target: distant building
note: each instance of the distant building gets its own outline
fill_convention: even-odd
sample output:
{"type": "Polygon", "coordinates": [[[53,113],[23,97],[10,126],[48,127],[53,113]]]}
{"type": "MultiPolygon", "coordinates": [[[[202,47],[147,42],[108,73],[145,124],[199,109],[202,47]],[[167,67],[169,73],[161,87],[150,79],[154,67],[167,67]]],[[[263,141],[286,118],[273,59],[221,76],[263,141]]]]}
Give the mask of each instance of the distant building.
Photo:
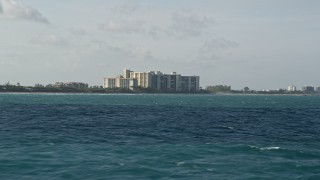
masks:
{"type": "Polygon", "coordinates": [[[163,86],[163,84],[167,84],[167,82],[161,82],[164,80],[163,76],[164,74],[162,72],[158,71],[151,71],[149,72],[151,76],[151,86],[152,88],[160,90],[163,86]]]}
{"type": "Polygon", "coordinates": [[[138,86],[145,88],[150,88],[159,90],[165,92],[195,92],[199,91],[200,77],[198,76],[183,76],[174,72],[170,74],[165,74],[159,71],[139,72],[132,71],[128,69],[124,69],[124,75],[120,77],[116,78],[105,78],[104,83],[104,88],[113,87],[120,87],[129,88],[133,87],[138,86]],[[116,84],[121,81],[124,84],[116,84]],[[128,87],[128,83],[130,84],[128,87]]]}
{"type": "Polygon", "coordinates": [[[320,86],[316,88],[316,92],[319,93],[320,93],[320,86]]]}
{"type": "Polygon", "coordinates": [[[130,78],[130,73],[133,72],[128,69],[124,69],[124,78],[130,78]]]}
{"type": "MultiPolygon", "coordinates": [[[[138,86],[146,88],[150,88],[151,86],[151,73],[149,72],[138,72],[130,71],[130,76],[129,78],[137,79],[138,83],[138,86]]],[[[126,76],[128,76],[127,73],[126,76]]]]}
{"type": "Polygon", "coordinates": [[[149,72],[150,76],[149,77],[151,80],[150,84],[149,84],[151,88],[156,89],[167,92],[196,92],[200,90],[200,77],[198,76],[183,76],[180,74],[175,73],[177,72],[173,72],[170,74],[165,74],[159,71],[151,71],[149,72]]]}
{"type": "Polygon", "coordinates": [[[200,79],[200,77],[198,76],[182,76],[181,84],[182,82],[181,90],[184,91],[195,92],[199,91],[200,83],[199,85],[200,79]]]}
{"type": "Polygon", "coordinates": [[[77,82],[57,82],[51,86],[56,87],[67,87],[81,89],[88,88],[88,84],[87,83],[77,82]]]}
{"type": "Polygon", "coordinates": [[[315,89],[313,86],[303,86],[302,89],[303,92],[308,93],[314,93],[315,89]]]}
{"type": "Polygon", "coordinates": [[[56,83],[51,85],[54,87],[63,87],[64,85],[63,84],[65,83],[61,82],[56,82],[56,83]]]}
{"type": "Polygon", "coordinates": [[[292,92],[298,91],[297,90],[296,86],[292,85],[288,86],[288,87],[287,91],[292,92]]]}
{"type": "Polygon", "coordinates": [[[78,89],[88,88],[88,84],[79,82],[68,82],[63,84],[67,87],[80,88],[78,89]]]}
{"type": "Polygon", "coordinates": [[[115,85],[116,78],[104,78],[104,81],[103,88],[115,88],[116,87],[116,83],[115,85]]]}
{"type": "Polygon", "coordinates": [[[138,85],[138,83],[137,79],[129,78],[124,78],[123,76],[119,76],[115,78],[105,78],[104,81],[103,87],[106,88],[122,88],[134,90],[138,85]]]}

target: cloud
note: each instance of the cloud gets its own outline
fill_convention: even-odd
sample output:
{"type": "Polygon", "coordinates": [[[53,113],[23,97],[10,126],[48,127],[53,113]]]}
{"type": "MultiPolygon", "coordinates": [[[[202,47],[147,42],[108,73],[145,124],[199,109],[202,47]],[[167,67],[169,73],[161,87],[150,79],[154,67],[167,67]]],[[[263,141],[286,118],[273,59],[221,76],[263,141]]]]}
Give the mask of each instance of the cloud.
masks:
{"type": "Polygon", "coordinates": [[[141,32],[144,23],[141,21],[137,21],[131,22],[122,20],[118,21],[111,20],[106,23],[100,25],[99,28],[104,31],[111,33],[123,33],[127,34],[141,32]]]}
{"type": "Polygon", "coordinates": [[[70,44],[70,43],[68,39],[66,39],[54,34],[49,34],[51,35],[44,36],[40,36],[32,39],[31,42],[32,43],[38,45],[46,45],[61,46],[59,47],[63,46],[63,47],[71,45],[70,44]]]}
{"type": "Polygon", "coordinates": [[[100,42],[97,42],[99,46],[99,49],[104,52],[109,52],[117,54],[121,56],[129,59],[140,60],[158,60],[157,58],[153,56],[152,52],[149,48],[143,47],[121,47],[113,45],[108,45],[104,43],[100,42]]]}
{"type": "Polygon", "coordinates": [[[0,0],[0,14],[3,14],[2,2],[0,0]]]}
{"type": "Polygon", "coordinates": [[[224,39],[220,38],[218,39],[213,39],[209,41],[206,41],[202,48],[209,50],[216,50],[227,49],[237,47],[240,45],[237,42],[224,39]]]}
{"type": "Polygon", "coordinates": [[[41,23],[45,23],[45,24],[49,23],[47,19],[38,11],[21,3],[14,0],[0,0],[0,16],[11,19],[18,19],[29,20],[41,23]]]}
{"type": "Polygon", "coordinates": [[[129,0],[119,6],[114,7],[109,10],[114,13],[122,14],[126,15],[131,14],[135,12],[139,9],[140,9],[140,4],[135,0],[129,0]]]}
{"type": "Polygon", "coordinates": [[[202,34],[214,24],[214,22],[212,19],[200,17],[199,15],[195,14],[189,14],[173,13],[171,17],[172,25],[168,28],[177,35],[181,37],[191,36],[192,37],[199,36],[202,34]]]}
{"type": "Polygon", "coordinates": [[[149,25],[143,21],[129,21],[121,20],[117,21],[111,20],[106,23],[99,25],[99,29],[110,34],[115,35],[121,35],[113,38],[119,37],[123,37],[124,34],[128,35],[130,34],[141,35],[145,37],[151,37],[156,39],[157,38],[165,33],[165,31],[161,28],[155,25],[149,25]]]}
{"type": "Polygon", "coordinates": [[[72,27],[72,28],[69,29],[69,32],[74,35],[77,36],[84,36],[88,34],[88,32],[87,31],[83,29],[77,28],[72,27]]]}
{"type": "Polygon", "coordinates": [[[180,39],[187,37],[198,37],[206,33],[210,34],[209,30],[212,28],[215,23],[213,19],[207,17],[203,17],[197,14],[185,13],[172,13],[171,16],[162,16],[160,22],[154,20],[154,18],[151,11],[151,14],[140,18],[135,18],[135,15],[123,17],[116,16],[107,20],[105,23],[98,25],[99,29],[115,36],[120,35],[140,35],[145,37],[147,36],[156,39],[160,37],[166,38],[167,37],[172,37],[180,39]]]}
{"type": "Polygon", "coordinates": [[[139,48],[135,48],[129,51],[129,55],[135,58],[142,59],[151,60],[152,58],[152,60],[156,59],[152,54],[151,50],[149,48],[145,48],[137,47],[139,48]]]}
{"type": "Polygon", "coordinates": [[[19,55],[18,52],[11,50],[8,51],[2,50],[0,52],[0,57],[3,57],[3,59],[8,58],[14,58],[19,57],[20,53],[19,55]]]}
{"type": "Polygon", "coordinates": [[[96,54],[98,54],[102,52],[105,53],[110,53],[115,54],[128,59],[143,60],[148,60],[157,59],[152,55],[152,51],[149,48],[136,46],[128,45],[124,46],[120,46],[112,44],[109,44],[103,41],[99,40],[93,40],[87,47],[92,50],[96,54]]]}
{"type": "Polygon", "coordinates": [[[200,47],[199,52],[199,58],[203,60],[208,60],[219,59],[219,55],[223,54],[226,51],[230,49],[238,47],[239,45],[237,42],[228,40],[221,38],[219,39],[213,39],[209,41],[207,41],[200,47]]]}

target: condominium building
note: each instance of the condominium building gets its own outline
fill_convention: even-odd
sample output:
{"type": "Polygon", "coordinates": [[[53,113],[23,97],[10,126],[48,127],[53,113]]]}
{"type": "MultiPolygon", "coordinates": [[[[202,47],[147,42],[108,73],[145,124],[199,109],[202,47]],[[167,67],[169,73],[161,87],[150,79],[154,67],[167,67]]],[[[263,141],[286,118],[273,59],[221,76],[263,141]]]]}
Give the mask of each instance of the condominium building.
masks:
{"type": "Polygon", "coordinates": [[[297,91],[297,90],[296,86],[292,85],[288,86],[288,87],[287,91],[292,92],[297,91]]]}
{"type": "MultiPolygon", "coordinates": [[[[137,79],[138,83],[138,87],[139,86],[146,88],[151,88],[151,73],[149,72],[138,72],[130,71],[130,78],[132,78],[137,79]]],[[[127,74],[124,75],[128,76],[127,74]]]]}
{"type": "Polygon", "coordinates": [[[104,79],[104,83],[103,87],[106,88],[122,88],[134,90],[138,85],[137,84],[137,79],[129,78],[124,78],[123,76],[119,76],[115,78],[106,78],[104,79]]]}
{"type": "MultiPolygon", "coordinates": [[[[124,79],[134,79],[138,82],[136,82],[137,86],[139,86],[145,88],[150,88],[155,89],[166,92],[195,92],[199,91],[199,85],[200,77],[198,76],[183,76],[174,72],[170,74],[165,74],[159,71],[139,72],[132,71],[128,69],[124,69],[124,75],[121,77],[124,79]]],[[[117,82],[116,78],[106,78],[104,87],[119,87],[121,86],[115,82],[117,82]],[[109,83],[113,84],[111,86],[107,85],[109,83]]],[[[124,85],[120,87],[128,87],[127,85],[124,85]]]]}
{"type": "Polygon", "coordinates": [[[130,71],[129,69],[124,69],[124,74],[123,72],[124,76],[123,74],[124,78],[130,78],[130,73],[134,71],[130,71]]]}
{"type": "Polygon", "coordinates": [[[116,78],[104,78],[104,82],[103,87],[106,88],[115,88],[116,87],[115,82],[116,82],[116,78]]]}
{"type": "Polygon", "coordinates": [[[190,91],[188,92],[195,92],[199,91],[199,87],[200,77],[198,76],[182,76],[181,85],[182,91],[186,92],[190,91]]]}
{"type": "Polygon", "coordinates": [[[165,75],[162,72],[158,71],[152,71],[148,72],[151,74],[151,86],[152,88],[160,90],[162,86],[161,85],[161,80],[162,82],[164,78],[161,78],[165,75]]]}
{"type": "Polygon", "coordinates": [[[315,89],[313,86],[303,86],[302,89],[303,92],[308,93],[314,93],[315,89]]]}

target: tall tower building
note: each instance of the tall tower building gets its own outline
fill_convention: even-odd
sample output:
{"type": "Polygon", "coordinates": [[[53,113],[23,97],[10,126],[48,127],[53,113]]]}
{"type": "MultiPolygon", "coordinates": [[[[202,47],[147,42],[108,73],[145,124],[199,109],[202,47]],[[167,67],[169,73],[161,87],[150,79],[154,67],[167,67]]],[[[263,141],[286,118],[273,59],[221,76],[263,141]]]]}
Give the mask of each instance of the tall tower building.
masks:
{"type": "Polygon", "coordinates": [[[133,72],[128,69],[124,69],[124,76],[122,77],[126,78],[130,78],[130,73],[133,72]]]}

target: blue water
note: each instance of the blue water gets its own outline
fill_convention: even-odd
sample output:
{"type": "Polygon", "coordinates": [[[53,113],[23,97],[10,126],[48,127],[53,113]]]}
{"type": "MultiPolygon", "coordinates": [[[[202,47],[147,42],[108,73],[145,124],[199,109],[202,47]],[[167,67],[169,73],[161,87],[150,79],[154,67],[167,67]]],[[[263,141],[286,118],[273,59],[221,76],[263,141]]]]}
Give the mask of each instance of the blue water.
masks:
{"type": "Polygon", "coordinates": [[[320,96],[276,96],[232,95],[118,95],[18,94],[0,94],[0,179],[122,179],[306,179],[320,179],[320,96]]]}

